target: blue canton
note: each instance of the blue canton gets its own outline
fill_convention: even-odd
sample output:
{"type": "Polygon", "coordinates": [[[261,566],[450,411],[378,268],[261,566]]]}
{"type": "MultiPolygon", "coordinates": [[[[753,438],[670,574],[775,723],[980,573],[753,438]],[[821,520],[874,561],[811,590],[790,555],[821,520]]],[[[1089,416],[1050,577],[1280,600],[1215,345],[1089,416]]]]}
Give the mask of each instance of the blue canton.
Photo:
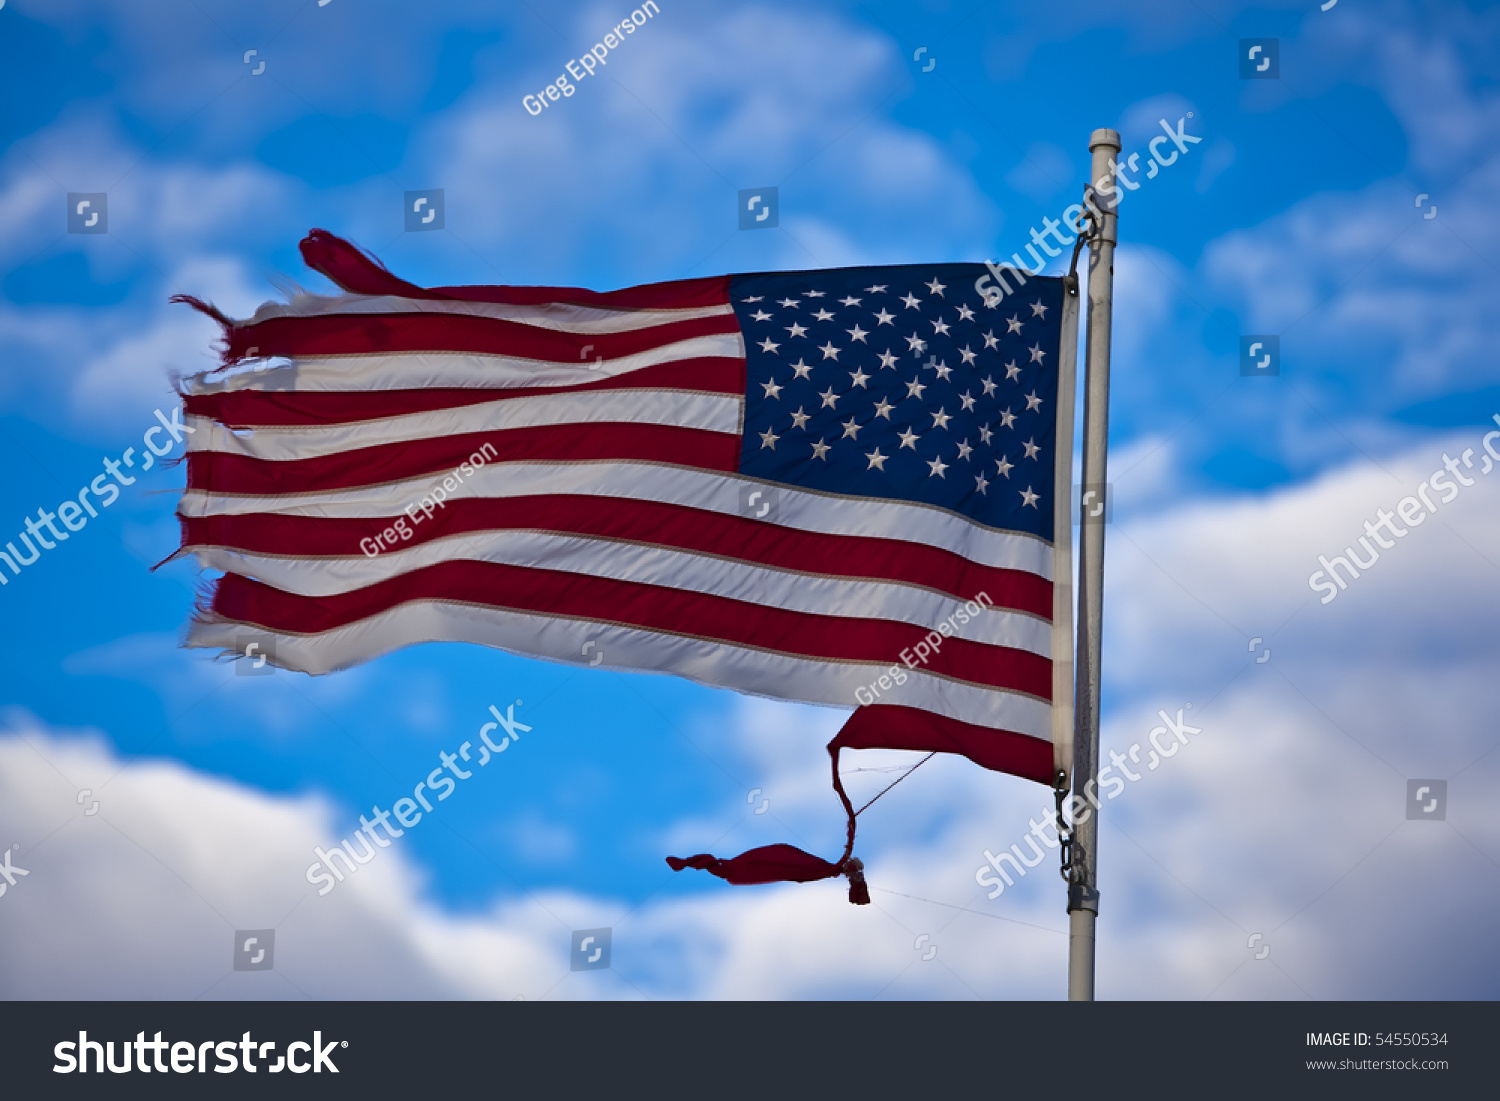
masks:
{"type": "Polygon", "coordinates": [[[991,527],[1053,537],[1058,366],[1064,289],[1062,279],[1029,277],[1023,286],[990,306],[973,288],[986,269],[977,263],[835,269],[732,277],[729,294],[746,343],[747,391],[740,473],[792,487],[939,506],[991,527]]]}

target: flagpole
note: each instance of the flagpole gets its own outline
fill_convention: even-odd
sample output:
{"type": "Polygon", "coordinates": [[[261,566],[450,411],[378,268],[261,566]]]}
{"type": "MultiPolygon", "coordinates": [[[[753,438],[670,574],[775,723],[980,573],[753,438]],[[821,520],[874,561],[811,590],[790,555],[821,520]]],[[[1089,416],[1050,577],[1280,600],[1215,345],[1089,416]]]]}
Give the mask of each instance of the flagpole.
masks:
{"type": "MultiPolygon", "coordinates": [[[[1098,909],[1097,873],[1099,721],[1104,532],[1103,513],[1090,523],[1091,501],[1106,502],[1109,375],[1113,264],[1117,233],[1117,195],[1107,205],[1096,195],[1098,231],[1089,242],[1089,262],[1083,467],[1084,505],[1080,522],[1078,641],[1073,774],[1074,809],[1082,810],[1081,798],[1089,805],[1089,813],[1075,825],[1072,847],[1074,877],[1069,888],[1070,947],[1069,952],[1069,1000],[1093,1001],[1095,990],[1095,934],[1098,909]],[[1091,488],[1100,496],[1087,498],[1091,488]]],[[[1122,150],[1118,131],[1098,128],[1091,136],[1092,169],[1090,181],[1114,180],[1111,162],[1122,150]]]]}

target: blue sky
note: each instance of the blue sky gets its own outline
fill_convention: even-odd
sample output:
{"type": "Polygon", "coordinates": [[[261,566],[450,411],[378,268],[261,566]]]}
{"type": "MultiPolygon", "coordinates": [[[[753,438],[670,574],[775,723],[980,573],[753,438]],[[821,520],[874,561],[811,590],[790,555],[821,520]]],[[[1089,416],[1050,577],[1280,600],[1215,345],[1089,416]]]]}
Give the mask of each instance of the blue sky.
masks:
{"type": "MultiPolygon", "coordinates": [[[[0,542],[96,476],[172,407],[172,377],[213,365],[214,325],[166,298],[189,292],[243,317],[290,282],[326,291],[295,250],[312,226],[353,239],[413,282],[618,286],[704,274],[1007,257],[1082,193],[1092,129],[1113,126],[1142,155],[1164,120],[1203,140],[1126,198],[1120,217],[1110,462],[1117,502],[1108,551],[1105,742],[1124,749],[1189,700],[1209,740],[1126,794],[1104,836],[1100,993],[1117,997],[1494,997],[1500,961],[1474,922],[1500,891],[1500,818],[1481,796],[1494,779],[1495,480],[1482,479],[1327,607],[1306,586],[1319,554],[1335,554],[1500,414],[1495,194],[1500,14],[1480,3],[1194,4],[668,3],[569,96],[534,118],[521,105],[630,12],[630,5],[180,0],[8,0],[0,15],[0,542]],[[1401,798],[1412,776],[1451,780],[1446,822],[1406,822],[1401,798]],[[779,228],[737,230],[739,189],[778,187],[779,228]],[[405,232],[404,191],[443,188],[446,229],[405,232]],[[67,233],[67,194],[108,193],[108,234],[67,233]],[[1281,376],[1240,377],[1241,335],[1279,335],[1281,376]],[[1277,38],[1280,79],[1240,79],[1239,42],[1277,38]],[[1274,966],[1244,956],[1247,930],[1272,937],[1274,966]],[[1338,935],[1355,914],[1369,935],[1338,935]]],[[[154,467],[88,526],[1,588],[0,836],[37,870],[0,899],[0,951],[31,947],[0,995],[217,997],[1060,997],[1062,895],[1049,875],[988,901],[972,877],[983,851],[1020,838],[1047,793],[954,761],[927,765],[861,821],[878,906],[855,912],[823,887],[740,889],[665,869],[662,856],[787,840],[832,854],[842,837],[822,749],[841,713],[739,698],[679,681],[549,664],[473,647],[428,644],[331,677],[249,676],[176,645],[200,581],[191,562],[147,570],[174,549],[180,468],[154,467]],[[372,802],[387,805],[514,699],[534,733],[330,899],[308,897],[305,853],[348,835],[372,802]],[[227,973],[230,930],[277,926],[282,962],[273,976],[227,973]],[[615,927],[611,973],[568,973],[569,928],[615,927]],[[941,966],[914,957],[910,940],[925,931],[944,947],[941,966]],[[101,794],[100,814],[85,818],[76,791],[101,794]]],[[[866,771],[849,782],[870,795],[899,772],[866,771]]],[[[872,753],[861,769],[910,763],[872,753]]]]}

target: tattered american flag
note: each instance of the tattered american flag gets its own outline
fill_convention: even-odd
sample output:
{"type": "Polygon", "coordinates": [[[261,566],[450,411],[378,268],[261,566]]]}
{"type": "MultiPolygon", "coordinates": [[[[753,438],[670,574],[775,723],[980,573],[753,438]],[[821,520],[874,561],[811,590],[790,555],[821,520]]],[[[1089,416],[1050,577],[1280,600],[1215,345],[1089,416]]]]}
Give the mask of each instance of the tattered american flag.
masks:
{"type": "Polygon", "coordinates": [[[282,668],[324,674],[424,640],[465,641],[564,662],[662,672],[768,697],[858,708],[841,736],[843,746],[958,751],[981,765],[1048,783],[1067,758],[1071,664],[1067,575],[1075,306],[1061,279],[1030,278],[1003,301],[979,296],[980,264],[889,266],[701,278],[607,292],[541,287],[414,287],[332,235],[316,230],[302,243],[304,258],[346,292],[333,297],[300,293],[237,322],[190,298],[225,326],[224,367],[187,380],[188,482],[180,507],[184,550],[223,574],[192,624],[187,645],[243,651],[250,638],[282,668]]]}

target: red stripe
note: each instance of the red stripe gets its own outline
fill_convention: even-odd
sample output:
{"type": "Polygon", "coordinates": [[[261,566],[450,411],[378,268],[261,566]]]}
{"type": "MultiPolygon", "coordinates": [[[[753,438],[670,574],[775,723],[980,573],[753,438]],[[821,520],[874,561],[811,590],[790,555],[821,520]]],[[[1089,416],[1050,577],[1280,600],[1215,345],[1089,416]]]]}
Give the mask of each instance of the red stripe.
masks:
{"type": "MultiPolygon", "coordinates": [[[[273,426],[321,426],[461,407],[502,399],[606,390],[651,388],[742,395],[745,387],[745,360],[705,357],[671,362],[569,386],[553,387],[434,389],[363,391],[304,391],[241,390],[202,395],[188,395],[185,399],[185,414],[212,418],[232,427],[273,426]]],[[[580,368],[580,376],[590,376],[580,368]]]]}
{"type": "MultiPolygon", "coordinates": [[[[819,660],[838,659],[894,663],[903,650],[919,644],[929,632],[920,626],[868,618],[855,619],[787,611],[717,596],[639,583],[543,569],[474,562],[452,562],[419,569],[353,592],[318,598],[299,597],[236,574],[225,575],[217,584],[212,606],[217,615],[279,633],[313,635],[355,623],[405,603],[438,600],[574,619],[594,620],[750,646],[819,660]]],[[[1051,660],[1026,651],[949,637],[927,663],[926,670],[979,685],[1016,690],[1049,700],[1051,693],[1051,660]]]]}
{"type": "Polygon", "coordinates": [[[833,745],[857,749],[875,748],[959,753],[980,766],[1050,785],[1053,779],[1054,757],[1052,743],[1016,732],[978,726],[921,709],[898,705],[876,704],[857,708],[835,739],[833,745]]]}
{"type": "MultiPolygon", "coordinates": [[[[608,539],[720,556],[728,559],[816,575],[914,584],[969,601],[984,592],[997,607],[1032,613],[1051,621],[1053,584],[1031,572],[979,565],[953,552],[894,539],[814,533],[683,506],[578,494],[455,500],[410,529],[412,538],[394,545],[407,549],[441,537],[486,531],[531,530],[608,539]]],[[[363,539],[380,537],[392,518],[350,519],[254,514],[183,519],[183,547],[225,547],[250,553],[305,559],[355,556],[363,539]]]]}
{"type": "Polygon", "coordinates": [[[593,334],[561,332],[507,320],[442,313],[365,314],[361,313],[272,318],[259,323],[238,324],[227,332],[226,363],[251,355],[297,358],[414,352],[492,354],[576,365],[589,363],[597,356],[616,359],[693,337],[740,332],[734,314],[682,320],[625,332],[593,334]]]}
{"type": "Polygon", "coordinates": [[[620,310],[700,307],[727,303],[730,275],[645,285],[608,292],[598,292],[577,288],[553,287],[468,286],[425,289],[397,277],[350,243],[324,230],[314,229],[299,245],[306,264],[351,293],[370,295],[394,295],[432,300],[449,299],[531,305],[555,302],[620,310]]]}
{"type": "Polygon", "coordinates": [[[318,492],[391,483],[430,475],[447,476],[487,444],[494,446],[486,462],[537,461],[560,462],[609,460],[659,462],[727,473],[737,469],[740,450],[739,435],[683,427],[607,422],[603,423],[551,425],[471,433],[378,445],[300,460],[270,461],[211,451],[189,452],[187,487],[218,493],[260,496],[318,492]]]}

